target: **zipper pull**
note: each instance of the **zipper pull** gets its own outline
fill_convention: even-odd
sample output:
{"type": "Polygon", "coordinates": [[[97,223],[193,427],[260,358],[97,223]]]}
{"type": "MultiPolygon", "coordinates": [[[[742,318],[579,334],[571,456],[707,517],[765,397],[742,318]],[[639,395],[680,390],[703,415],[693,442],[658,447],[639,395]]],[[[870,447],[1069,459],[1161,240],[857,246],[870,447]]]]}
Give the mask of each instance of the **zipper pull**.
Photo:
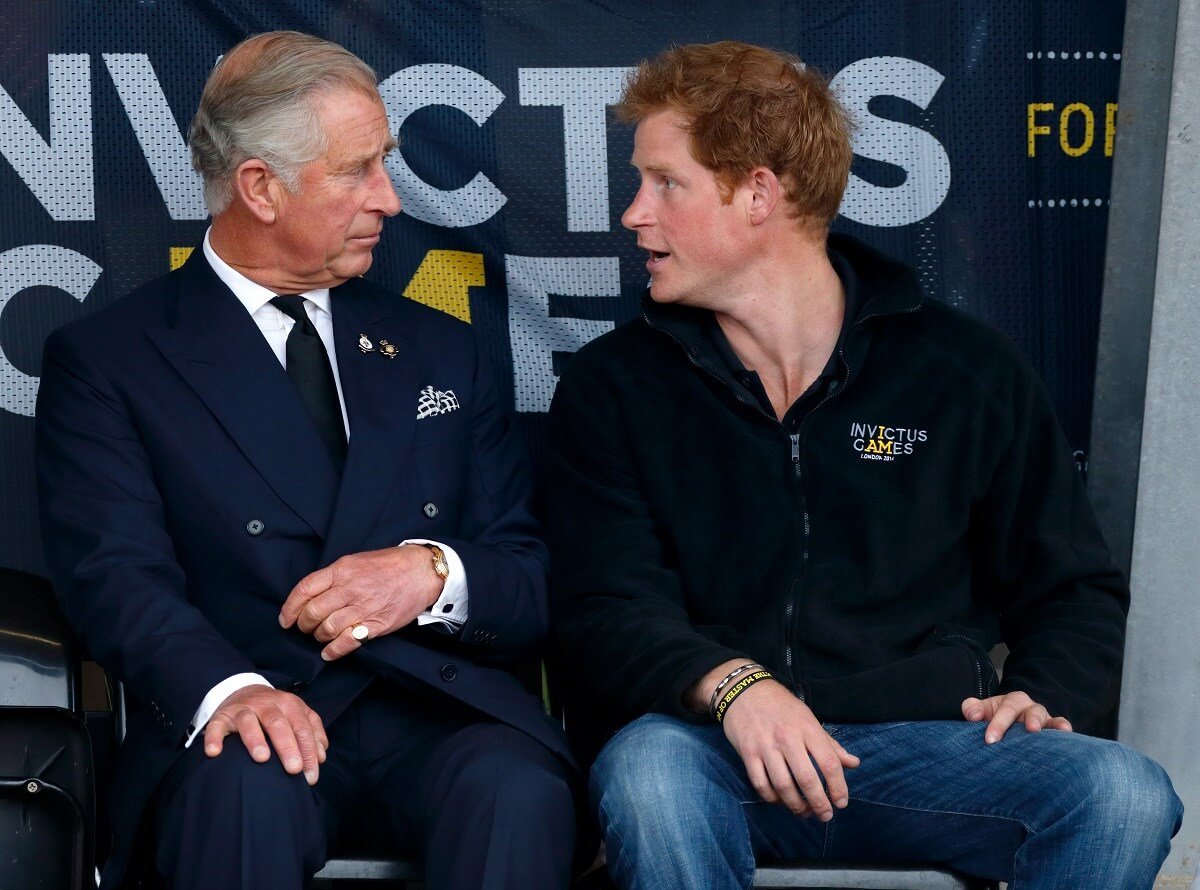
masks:
{"type": "Polygon", "coordinates": [[[791,443],[791,459],[793,463],[799,463],[800,454],[799,451],[799,433],[794,433],[789,436],[791,443]]]}

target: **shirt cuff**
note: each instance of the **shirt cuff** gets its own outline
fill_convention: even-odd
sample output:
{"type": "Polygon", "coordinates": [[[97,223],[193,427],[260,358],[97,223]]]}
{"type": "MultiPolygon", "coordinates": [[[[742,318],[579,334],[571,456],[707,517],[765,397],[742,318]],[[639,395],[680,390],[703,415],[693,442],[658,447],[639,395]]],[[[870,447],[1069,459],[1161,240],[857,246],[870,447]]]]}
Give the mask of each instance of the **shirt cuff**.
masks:
{"type": "Polygon", "coordinates": [[[429,610],[418,614],[416,623],[420,626],[435,624],[450,632],[457,632],[468,619],[468,585],[464,565],[461,558],[453,548],[443,543],[428,539],[418,538],[404,540],[400,546],[407,544],[431,544],[437,546],[443,551],[449,571],[449,576],[445,579],[442,593],[429,610]]]}
{"type": "Polygon", "coordinates": [[[215,710],[232,694],[243,688],[256,685],[272,686],[265,678],[255,673],[238,673],[218,683],[207,693],[193,717],[184,746],[190,747],[197,735],[201,733],[215,710]]]}

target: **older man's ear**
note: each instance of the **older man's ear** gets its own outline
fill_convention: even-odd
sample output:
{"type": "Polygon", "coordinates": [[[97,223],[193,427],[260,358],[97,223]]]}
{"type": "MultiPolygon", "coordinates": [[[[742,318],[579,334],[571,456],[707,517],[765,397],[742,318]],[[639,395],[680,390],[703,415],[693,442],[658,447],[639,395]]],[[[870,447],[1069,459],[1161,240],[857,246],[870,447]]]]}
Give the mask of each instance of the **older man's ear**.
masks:
{"type": "Polygon", "coordinates": [[[276,220],[284,188],[282,181],[263,160],[252,158],[243,162],[236,170],[234,180],[236,200],[258,221],[265,224],[272,224],[276,220]]]}

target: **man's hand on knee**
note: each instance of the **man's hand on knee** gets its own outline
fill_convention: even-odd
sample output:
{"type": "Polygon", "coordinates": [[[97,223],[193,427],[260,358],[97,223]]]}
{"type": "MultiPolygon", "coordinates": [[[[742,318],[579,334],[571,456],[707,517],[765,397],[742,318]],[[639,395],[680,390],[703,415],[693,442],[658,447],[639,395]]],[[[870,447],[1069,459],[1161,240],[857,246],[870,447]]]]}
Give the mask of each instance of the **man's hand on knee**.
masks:
{"type": "Polygon", "coordinates": [[[253,759],[261,764],[268,761],[273,747],[287,773],[295,775],[302,771],[310,785],[315,785],[319,775],[319,764],[325,761],[329,742],[320,717],[298,697],[288,692],[260,685],[241,688],[226,698],[209,719],[204,732],[204,752],[211,758],[221,753],[226,735],[237,734],[253,759]]]}
{"type": "Polygon", "coordinates": [[[811,710],[781,683],[768,679],[757,683],[740,695],[729,707],[722,724],[727,737],[744,762],[750,782],[762,799],[770,803],[781,802],[799,816],[815,815],[823,821],[832,820],[834,807],[843,808],[848,804],[848,789],[843,769],[857,767],[859,761],[826,732],[811,710]]]}
{"type": "Polygon", "coordinates": [[[1045,728],[1071,732],[1073,727],[1065,717],[1051,716],[1045,707],[1032,700],[1028,694],[1018,691],[983,699],[969,698],[962,702],[963,716],[969,721],[976,722],[989,721],[985,733],[985,743],[991,744],[1000,740],[1014,723],[1020,720],[1029,732],[1036,732],[1045,728]]]}

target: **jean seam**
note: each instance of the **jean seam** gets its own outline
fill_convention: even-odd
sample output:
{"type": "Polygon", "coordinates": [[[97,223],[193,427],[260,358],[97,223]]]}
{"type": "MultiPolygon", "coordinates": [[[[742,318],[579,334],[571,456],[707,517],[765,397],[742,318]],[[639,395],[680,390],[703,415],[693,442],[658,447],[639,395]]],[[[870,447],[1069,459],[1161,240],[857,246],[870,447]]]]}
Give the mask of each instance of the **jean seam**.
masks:
{"type": "Polygon", "coordinates": [[[1037,829],[1032,828],[1022,819],[1014,816],[980,811],[973,812],[931,807],[909,806],[869,799],[861,796],[854,796],[852,800],[872,805],[920,813],[961,816],[971,818],[978,818],[999,819],[1020,824],[1025,831],[1031,836],[1037,833],[1037,829]]]}
{"type": "Polygon", "coordinates": [[[598,804],[593,807],[596,815],[597,826],[600,830],[605,861],[604,868],[610,875],[615,872],[623,845],[620,834],[615,827],[613,821],[605,810],[602,804],[598,804]],[[610,843],[611,839],[616,843],[610,843]]]}

